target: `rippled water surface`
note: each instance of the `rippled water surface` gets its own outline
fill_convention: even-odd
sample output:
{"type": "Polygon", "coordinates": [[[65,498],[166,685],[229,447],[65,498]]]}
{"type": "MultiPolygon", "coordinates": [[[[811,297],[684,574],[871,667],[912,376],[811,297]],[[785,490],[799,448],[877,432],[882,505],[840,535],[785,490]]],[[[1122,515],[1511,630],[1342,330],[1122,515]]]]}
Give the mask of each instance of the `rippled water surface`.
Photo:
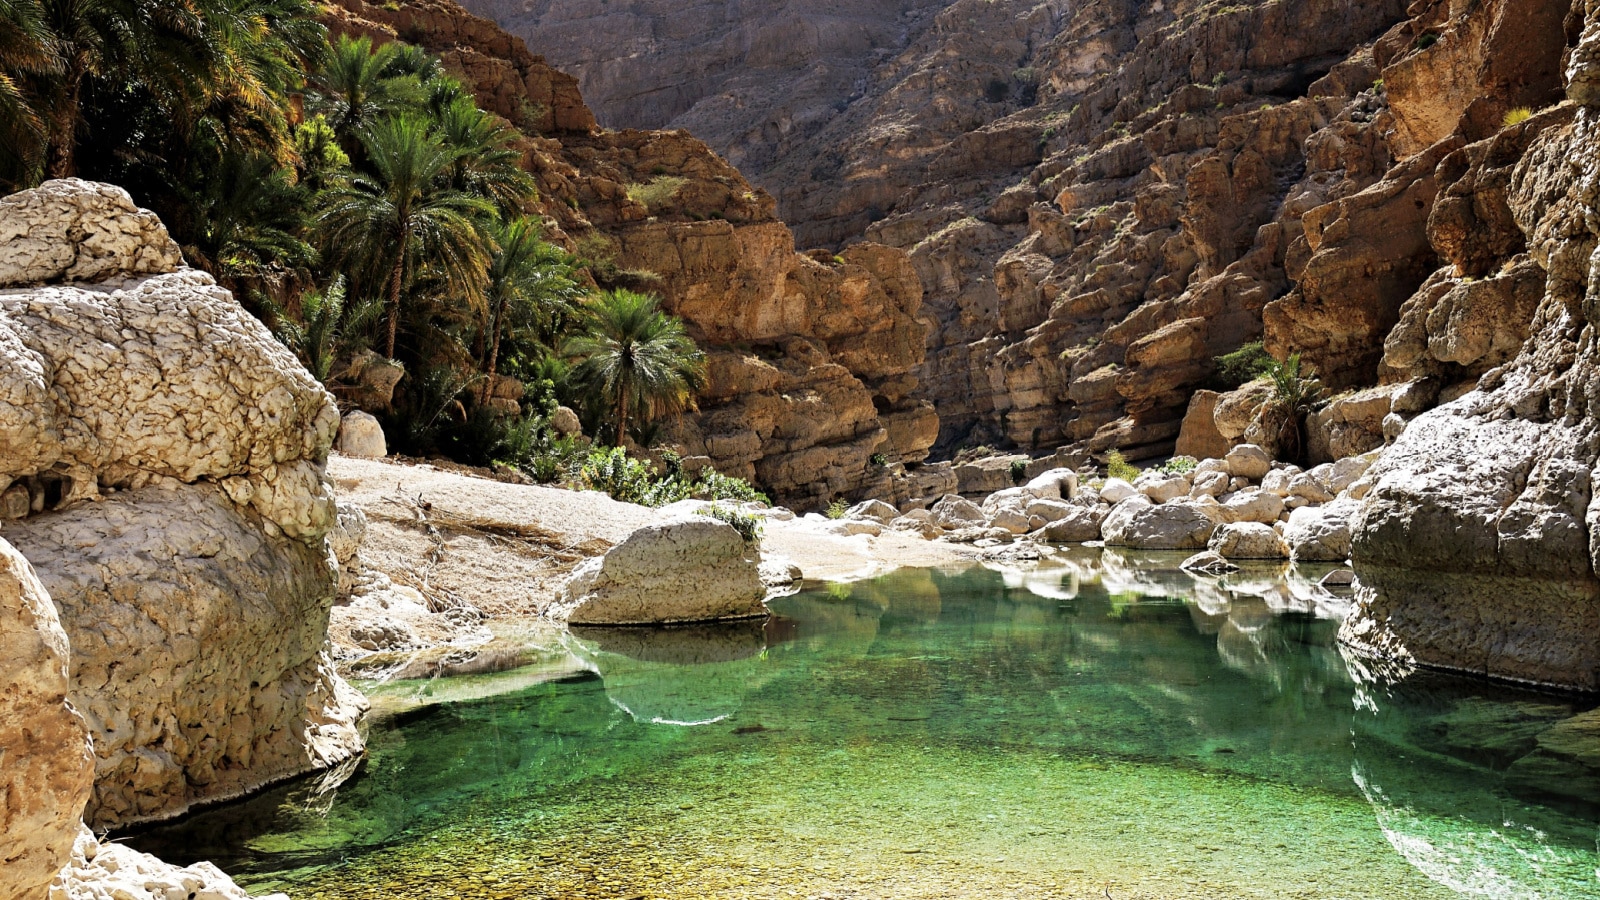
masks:
{"type": "Polygon", "coordinates": [[[913,570],[773,601],[769,622],[669,630],[577,631],[563,640],[580,674],[543,682],[535,669],[383,688],[390,694],[432,695],[436,702],[385,718],[372,728],[366,767],[334,791],[303,782],[131,839],[176,861],[211,858],[255,891],[286,890],[294,897],[637,898],[1302,898],[1600,898],[1598,788],[1539,750],[1540,736],[1588,706],[1570,698],[1511,691],[1424,674],[1390,685],[1357,680],[1333,643],[1339,602],[1275,571],[1199,581],[1175,570],[1176,558],[1125,559],[1110,553],[1047,562],[1031,572],[913,570]]]}

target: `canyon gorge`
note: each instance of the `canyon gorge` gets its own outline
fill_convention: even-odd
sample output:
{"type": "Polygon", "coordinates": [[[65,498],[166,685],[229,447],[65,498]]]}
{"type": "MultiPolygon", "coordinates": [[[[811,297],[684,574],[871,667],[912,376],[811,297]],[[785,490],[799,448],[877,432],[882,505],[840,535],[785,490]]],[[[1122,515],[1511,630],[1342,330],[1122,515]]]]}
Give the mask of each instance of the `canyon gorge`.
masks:
{"type": "MultiPolygon", "coordinates": [[[[483,107],[511,124],[545,238],[659,297],[705,354],[705,385],[655,436],[677,456],[768,491],[774,504],[679,501],[665,511],[537,485],[503,467],[458,472],[446,460],[382,462],[381,401],[336,397],[217,279],[191,266],[158,217],[118,186],[64,177],[0,199],[0,637],[1,900],[244,898],[244,891],[207,863],[178,869],[91,834],[163,822],[321,772],[335,784],[362,763],[369,701],[349,684],[351,661],[438,650],[504,613],[598,629],[757,616],[816,571],[841,583],[891,565],[968,565],[1024,570],[1069,542],[1117,553],[1209,550],[1184,570],[1252,559],[1329,568],[1272,595],[1284,606],[1346,588],[1326,658],[1389,686],[1422,667],[1579,696],[1600,685],[1600,0],[1156,0],[786,0],[774,4],[604,0],[333,0],[317,13],[331,33],[410,43],[437,56],[483,107]],[[1320,393],[1289,411],[1271,379],[1230,376],[1222,356],[1258,351],[1319,381],[1320,393]]],[[[1595,712],[1561,707],[1506,756],[1539,791],[1591,796],[1595,712]]],[[[770,729],[752,720],[731,733],[754,741],[770,729]]],[[[574,658],[612,661],[564,636],[574,658]]]]}

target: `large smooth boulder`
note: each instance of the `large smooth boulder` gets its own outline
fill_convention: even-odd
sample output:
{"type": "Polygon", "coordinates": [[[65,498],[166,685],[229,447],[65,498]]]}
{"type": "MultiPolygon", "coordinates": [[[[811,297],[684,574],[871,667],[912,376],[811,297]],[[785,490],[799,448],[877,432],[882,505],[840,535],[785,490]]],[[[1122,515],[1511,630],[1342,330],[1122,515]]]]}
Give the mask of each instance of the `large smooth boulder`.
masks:
{"type": "Polygon", "coordinates": [[[92,787],[94,766],[87,725],[69,701],[69,641],[59,622],[55,606],[27,560],[7,542],[0,539],[0,799],[0,900],[35,900],[44,896],[53,877],[68,861],[80,828],[80,817],[92,787]]]}
{"type": "Polygon", "coordinates": [[[1211,551],[1229,560],[1248,559],[1286,559],[1289,555],[1289,549],[1286,543],[1273,527],[1257,522],[1238,522],[1221,525],[1213,534],[1208,545],[1211,551]]]}
{"type": "Polygon", "coordinates": [[[578,566],[561,589],[550,614],[576,625],[635,625],[718,620],[766,615],[763,599],[767,593],[760,580],[757,555],[732,526],[707,516],[677,516],[640,528],[601,557],[591,559],[578,566]]]}
{"type": "Polygon", "coordinates": [[[1341,562],[1350,557],[1352,541],[1351,518],[1356,509],[1353,501],[1346,500],[1313,507],[1303,507],[1292,512],[1284,528],[1282,537],[1289,545],[1292,559],[1297,562],[1341,562]]]}
{"type": "Polygon", "coordinates": [[[1108,546],[1119,546],[1147,550],[1194,550],[1205,549],[1213,532],[1222,521],[1220,507],[1183,500],[1175,500],[1168,503],[1139,505],[1131,500],[1117,506],[1102,525],[1102,536],[1108,546]]]}
{"type": "Polygon", "coordinates": [[[843,518],[855,520],[868,520],[881,524],[885,524],[900,516],[900,512],[892,505],[878,500],[867,500],[850,507],[843,518]]]}
{"type": "Polygon", "coordinates": [[[382,459],[388,456],[385,435],[379,422],[374,416],[358,410],[346,414],[341,421],[334,448],[344,454],[357,457],[382,459]]]}
{"type": "Polygon", "coordinates": [[[1285,509],[1284,498],[1274,493],[1257,489],[1246,489],[1227,496],[1221,501],[1224,515],[1229,522],[1254,522],[1268,524],[1278,521],[1285,509]]]}
{"type": "Polygon", "coordinates": [[[1260,481],[1271,469],[1271,456],[1262,448],[1254,444],[1241,444],[1230,449],[1224,459],[1230,476],[1247,478],[1252,481],[1260,481]]]}
{"type": "Polygon", "coordinates": [[[1085,506],[1076,504],[1071,506],[1064,516],[1047,524],[1033,535],[1036,539],[1056,543],[1077,543],[1100,540],[1102,524],[1111,512],[1111,507],[1099,504],[1085,506]]]}
{"type": "Polygon", "coordinates": [[[1038,499],[1050,499],[1071,500],[1077,496],[1079,480],[1076,472],[1069,468],[1055,468],[1042,473],[1028,481],[1024,488],[1038,499]]]}
{"type": "Polygon", "coordinates": [[[946,495],[931,508],[934,524],[946,530],[956,530],[983,524],[988,518],[981,507],[957,495],[946,495]]]}

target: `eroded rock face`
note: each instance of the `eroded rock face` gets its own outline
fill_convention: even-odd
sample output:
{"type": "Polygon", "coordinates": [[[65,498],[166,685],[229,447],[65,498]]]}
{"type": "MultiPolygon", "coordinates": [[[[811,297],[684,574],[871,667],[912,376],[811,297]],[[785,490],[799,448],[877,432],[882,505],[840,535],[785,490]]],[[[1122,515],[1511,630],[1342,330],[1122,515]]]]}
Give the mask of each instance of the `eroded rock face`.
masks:
{"type": "Polygon", "coordinates": [[[765,588],[761,582],[756,554],[730,525],[705,516],[683,515],[641,528],[601,556],[582,563],[565,584],[548,614],[576,625],[634,625],[705,621],[765,615],[765,588]]]}
{"type": "MultiPolygon", "coordinates": [[[[1600,450],[1600,353],[1596,349],[1600,288],[1590,264],[1600,235],[1600,152],[1600,112],[1585,104],[1569,125],[1557,119],[1531,138],[1509,182],[1507,204],[1545,281],[1526,344],[1514,361],[1485,375],[1471,393],[1413,420],[1363,479],[1371,481],[1354,534],[1354,557],[1361,583],[1357,605],[1341,639],[1368,652],[1486,675],[1587,689],[1600,687],[1600,542],[1593,481],[1600,450]]],[[[1586,26],[1568,72],[1576,96],[1593,103],[1579,88],[1594,73],[1600,44],[1600,7],[1585,3],[1586,26]]]]}
{"type": "MultiPolygon", "coordinates": [[[[56,210],[68,218],[51,225],[42,218],[6,244],[33,247],[47,236],[66,246],[51,258],[97,259],[96,283],[7,284],[0,295],[0,475],[25,517],[7,524],[6,534],[50,589],[71,642],[71,697],[87,719],[95,747],[95,792],[84,815],[92,826],[109,827],[176,815],[196,802],[231,798],[272,781],[344,760],[363,748],[354,724],[365,703],[334,674],[324,655],[336,573],[324,536],[336,519],[322,467],[339,420],[330,396],[266,330],[205,274],[182,268],[160,223],[110,186],[58,180],[3,201],[22,210],[56,210]]],[[[52,263],[15,276],[70,277],[52,263]]]]}
{"type": "Polygon", "coordinates": [[[647,289],[660,293],[667,311],[684,319],[689,331],[709,357],[709,385],[698,399],[700,408],[661,436],[724,472],[756,481],[777,499],[798,507],[821,507],[836,496],[868,497],[901,473],[900,465],[924,460],[939,431],[938,416],[930,402],[915,396],[927,329],[920,316],[922,285],[903,251],[863,245],[841,253],[797,254],[794,235],[776,216],[774,201],[699,140],[682,131],[600,131],[577,93],[577,82],[528,52],[523,42],[446,0],[376,5],[357,0],[340,0],[325,16],[331,28],[386,40],[401,37],[439,54],[448,68],[460,74],[485,106],[505,116],[529,135],[525,164],[538,181],[550,238],[625,269],[656,272],[647,289]],[[676,186],[647,203],[630,190],[655,182],[676,186]]]}
{"type": "Polygon", "coordinates": [[[0,262],[0,287],[57,282],[94,282],[116,277],[170,272],[182,264],[180,250],[153,213],[138,209],[126,192],[116,187],[74,179],[49,182],[39,188],[0,199],[0,244],[7,250],[0,262]]]}
{"type": "Polygon", "coordinates": [[[92,788],[94,767],[88,727],[69,700],[68,642],[50,598],[26,559],[6,541],[0,540],[0,669],[0,798],[0,835],[0,897],[4,900],[35,900],[44,896],[52,879],[69,859],[80,825],[80,814],[92,788]]]}
{"type": "Polygon", "coordinates": [[[362,751],[354,723],[366,703],[336,676],[325,652],[327,618],[336,585],[326,549],[269,533],[260,515],[237,506],[215,485],[180,485],[144,488],[8,526],[7,534],[35,564],[60,609],[71,642],[74,695],[97,738],[96,789],[84,817],[91,826],[104,827],[176,816],[195,802],[227,799],[291,775],[332,765],[362,751]]]}

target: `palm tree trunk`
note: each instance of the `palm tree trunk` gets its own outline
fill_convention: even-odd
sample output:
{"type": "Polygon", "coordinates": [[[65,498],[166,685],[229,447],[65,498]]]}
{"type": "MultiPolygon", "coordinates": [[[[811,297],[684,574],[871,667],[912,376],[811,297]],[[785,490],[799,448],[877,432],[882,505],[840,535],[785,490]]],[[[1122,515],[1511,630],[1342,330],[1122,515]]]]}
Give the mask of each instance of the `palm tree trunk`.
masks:
{"type": "Polygon", "coordinates": [[[386,355],[389,359],[394,359],[400,311],[400,299],[404,262],[404,244],[402,243],[392,275],[388,303],[388,313],[386,355]]]}
{"type": "Polygon", "coordinates": [[[85,73],[81,62],[74,57],[65,76],[65,89],[62,97],[49,114],[49,139],[46,164],[46,177],[52,179],[71,177],[76,174],[75,159],[76,128],[79,115],[82,80],[85,73]]]}
{"type": "Polygon", "coordinates": [[[480,402],[486,404],[490,395],[491,384],[497,372],[498,351],[501,339],[501,322],[504,300],[498,301],[492,306],[488,339],[489,343],[487,361],[484,368],[485,381],[480,402]]]}
{"type": "Polygon", "coordinates": [[[619,377],[617,385],[617,393],[615,403],[616,432],[615,445],[618,449],[625,447],[628,426],[627,401],[628,392],[626,378],[619,377]]]}

